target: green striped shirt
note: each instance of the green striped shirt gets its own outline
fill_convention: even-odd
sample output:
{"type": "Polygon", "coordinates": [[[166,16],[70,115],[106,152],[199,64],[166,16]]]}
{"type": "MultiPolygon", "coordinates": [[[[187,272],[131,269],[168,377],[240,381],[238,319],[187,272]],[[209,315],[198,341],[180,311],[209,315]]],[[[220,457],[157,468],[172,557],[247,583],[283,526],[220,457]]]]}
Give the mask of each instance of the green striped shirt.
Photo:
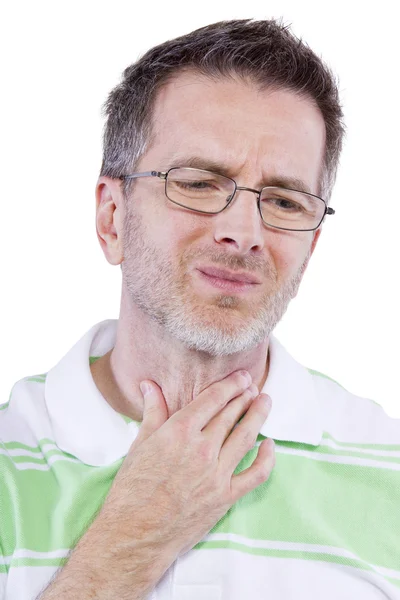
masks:
{"type": "MultiPolygon", "coordinates": [[[[269,436],[276,442],[276,464],[268,480],[240,499],[193,549],[179,557],[170,567],[149,597],[153,600],[238,600],[242,598],[292,600],[383,599],[400,600],[400,420],[389,417],[378,403],[349,393],[333,380],[296,362],[273,335],[269,336],[270,368],[263,392],[270,394],[273,402],[271,412],[260,431],[257,442],[238,465],[235,474],[251,465],[262,440],[269,436]]],[[[23,378],[13,386],[8,403],[0,405],[0,600],[35,600],[67,562],[71,552],[95,518],[141,425],[115,411],[103,398],[91,377],[90,364],[115,346],[117,320],[107,320],[93,326],[48,373],[23,378]]]]}

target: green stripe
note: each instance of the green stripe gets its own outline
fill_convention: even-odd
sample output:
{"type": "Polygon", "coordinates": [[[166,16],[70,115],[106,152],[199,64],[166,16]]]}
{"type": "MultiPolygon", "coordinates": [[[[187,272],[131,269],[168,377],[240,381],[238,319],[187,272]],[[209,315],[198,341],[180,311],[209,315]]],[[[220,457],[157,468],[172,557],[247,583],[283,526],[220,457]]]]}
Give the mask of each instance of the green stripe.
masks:
{"type": "MultiPolygon", "coordinates": [[[[400,457],[373,456],[373,451],[400,451],[400,444],[365,444],[341,442],[325,431],[322,439],[339,444],[339,449],[276,440],[276,465],[268,481],[243,497],[214,526],[210,533],[234,534],[258,540],[326,545],[346,549],[359,556],[358,560],[324,553],[249,547],[241,542],[217,540],[201,542],[194,548],[231,548],[250,554],[325,561],[370,570],[369,563],[396,570],[400,563],[399,533],[400,529],[400,472],[381,466],[385,463],[394,467],[400,465],[400,457]],[[370,461],[371,467],[325,462],[324,457],[347,457],[370,461]],[[290,451],[307,451],[306,456],[293,455],[290,451]],[[308,454],[318,454],[318,460],[311,460],[308,454]]],[[[46,464],[52,455],[75,457],[58,449],[53,440],[42,438],[37,447],[15,442],[0,443],[4,451],[17,450],[32,452],[35,456],[0,455],[0,471],[2,483],[0,506],[0,536],[3,554],[10,555],[19,548],[45,552],[74,547],[96,517],[124,459],[105,467],[92,467],[79,462],[59,460],[46,471],[35,470],[33,466],[46,464]],[[28,463],[29,467],[21,471],[15,466],[28,463]],[[45,443],[53,444],[53,448],[43,449],[45,443]]],[[[13,559],[10,566],[64,566],[69,558],[44,558],[13,559]]],[[[234,473],[239,473],[252,464],[259,448],[253,448],[238,465],[234,473]]],[[[45,383],[46,373],[29,377],[24,380],[45,383]]],[[[317,371],[307,369],[311,374],[329,379],[341,387],[336,381],[317,371]]],[[[400,581],[385,577],[389,581],[400,588],[400,581]]],[[[89,357],[90,365],[101,357],[89,357]]],[[[121,414],[127,424],[133,420],[121,414]]],[[[266,438],[259,434],[258,443],[266,438]]],[[[9,568],[0,566],[0,573],[9,568]]],[[[9,402],[0,409],[7,408],[9,402]]]]}
{"type": "MultiPolygon", "coordinates": [[[[271,549],[251,548],[243,544],[231,541],[208,541],[199,543],[192,549],[197,550],[206,550],[221,549],[236,550],[247,554],[284,559],[284,558],[301,560],[316,561],[322,561],[360,569],[365,571],[374,572],[373,568],[358,560],[345,557],[339,557],[324,553],[271,549]]],[[[55,567],[62,567],[66,565],[70,556],[63,558],[12,558],[9,566],[0,564],[0,573],[8,573],[10,568],[21,567],[42,567],[46,566],[55,567]]],[[[385,576],[384,579],[400,589],[400,580],[385,576]]],[[[384,577],[378,573],[378,577],[384,577]]]]}
{"type": "MultiPolygon", "coordinates": [[[[353,447],[365,449],[375,450],[394,451],[400,451],[400,444],[361,443],[355,442],[346,442],[340,441],[335,438],[327,432],[323,432],[323,439],[329,440],[333,441],[338,444],[342,447],[348,447],[349,449],[353,447]]],[[[383,456],[380,460],[384,461],[387,459],[383,456]]],[[[294,444],[295,447],[299,446],[299,444],[294,444]]],[[[395,460],[400,461],[400,458],[395,460]]],[[[290,444],[290,442],[287,443],[290,444]]]]}
{"type": "Polygon", "coordinates": [[[337,384],[337,385],[343,389],[345,389],[343,386],[336,381],[330,377],[322,373],[317,371],[310,368],[307,368],[307,369],[310,374],[318,376],[332,381],[337,384]]]}
{"type": "MultiPolygon", "coordinates": [[[[327,432],[323,432],[322,440],[329,440],[342,447],[338,449],[321,445],[316,448],[304,443],[290,442],[277,440],[276,442],[280,447],[285,448],[310,452],[315,451],[318,455],[327,454],[334,456],[340,456],[357,457],[374,460],[378,463],[392,462],[400,464],[400,457],[390,456],[376,456],[371,453],[375,451],[400,452],[400,444],[380,444],[349,442],[342,442],[327,432]],[[371,454],[358,452],[356,448],[370,450],[371,454]]],[[[41,438],[37,446],[33,446],[17,441],[5,442],[1,445],[8,450],[25,450],[31,453],[43,454],[47,456],[54,452],[65,456],[74,458],[74,455],[58,450],[55,440],[48,438],[41,438]],[[43,450],[46,444],[54,446],[54,449],[48,450],[43,450]]],[[[21,462],[30,461],[32,457],[28,455],[23,455],[19,457],[12,457],[15,459],[22,459],[21,462]]],[[[256,441],[260,442],[264,440],[265,436],[260,433],[256,441]]],[[[141,422],[134,421],[140,426],[141,422]]],[[[129,417],[125,418],[132,421],[129,417]]]]}
{"type": "MultiPolygon", "coordinates": [[[[232,533],[255,539],[328,545],[349,549],[363,561],[398,570],[400,562],[399,536],[400,526],[400,472],[386,469],[323,462],[280,452],[280,448],[289,448],[289,443],[276,441],[276,465],[269,480],[239,500],[213,528],[211,533],[232,533]]],[[[73,548],[96,516],[106,497],[123,459],[107,467],[93,467],[80,463],[59,461],[52,465],[51,471],[17,470],[15,466],[29,460],[42,465],[46,460],[42,458],[14,457],[0,455],[0,469],[3,488],[0,500],[0,514],[7,515],[0,523],[0,536],[5,554],[12,554],[15,547],[45,552],[62,548],[73,548]]],[[[322,455],[343,456],[347,453],[291,443],[292,448],[306,447],[311,453],[324,451],[322,455]]],[[[255,447],[244,458],[234,472],[240,472],[252,463],[258,451],[255,447]]],[[[23,444],[5,443],[4,448],[18,447],[31,448],[23,444]]],[[[45,453],[46,457],[61,453],[55,449],[45,453]]]]}
{"type": "Polygon", "coordinates": [[[89,356],[89,364],[91,365],[95,362],[100,358],[102,357],[99,356],[89,356]]]}
{"type": "MultiPolygon", "coordinates": [[[[129,424],[129,423],[133,421],[134,420],[129,417],[121,413],[119,413],[122,418],[123,418],[125,422],[129,424]]],[[[139,426],[140,424],[140,422],[136,421],[134,422],[138,424],[139,426]]]]}
{"type": "MultiPolygon", "coordinates": [[[[248,554],[268,557],[283,558],[311,561],[322,561],[360,569],[371,572],[375,572],[375,569],[361,560],[354,559],[347,557],[333,556],[329,553],[309,552],[302,550],[284,550],[267,548],[251,547],[245,544],[239,542],[228,540],[214,540],[210,541],[200,542],[193,548],[197,550],[204,549],[234,549],[248,554]]],[[[385,577],[385,579],[400,588],[400,581],[397,579],[385,577]]],[[[377,573],[378,577],[382,577],[381,573],[377,573]]]]}

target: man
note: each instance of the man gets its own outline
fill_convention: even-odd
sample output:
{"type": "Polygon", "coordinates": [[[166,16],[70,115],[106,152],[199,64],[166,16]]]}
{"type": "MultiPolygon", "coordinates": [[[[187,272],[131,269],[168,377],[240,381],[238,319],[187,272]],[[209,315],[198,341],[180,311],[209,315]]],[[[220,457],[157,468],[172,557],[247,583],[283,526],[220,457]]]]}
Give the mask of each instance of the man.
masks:
{"type": "Polygon", "coordinates": [[[18,381],[1,414],[1,501],[2,599],[126,598],[195,599],[400,598],[400,425],[372,401],[354,396],[332,380],[297,363],[272,334],[297,291],[326,219],[335,212],[328,205],[335,179],[344,129],[336,84],[327,66],[278,22],[242,20],[217,23],[153,48],[125,71],[122,82],[112,91],[105,105],[104,159],[96,190],[96,225],[99,242],[109,263],[121,266],[123,276],[120,317],[94,325],[49,373],[18,381]],[[150,391],[142,396],[141,383],[147,383],[150,391]]]}

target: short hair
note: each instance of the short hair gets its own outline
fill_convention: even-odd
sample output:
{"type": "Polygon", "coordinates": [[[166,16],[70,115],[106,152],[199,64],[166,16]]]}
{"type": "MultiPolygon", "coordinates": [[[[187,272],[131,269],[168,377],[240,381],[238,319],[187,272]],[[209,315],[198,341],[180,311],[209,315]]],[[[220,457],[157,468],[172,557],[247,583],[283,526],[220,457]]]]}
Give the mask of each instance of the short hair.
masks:
{"type": "MultiPolygon", "coordinates": [[[[106,118],[103,135],[103,157],[100,175],[116,178],[132,172],[153,141],[152,118],[157,92],[180,73],[189,70],[219,81],[222,77],[239,77],[256,85],[262,90],[285,90],[292,91],[301,97],[310,99],[319,108],[325,122],[326,140],[319,187],[320,194],[329,202],[336,177],[345,129],[337,82],[330,68],[300,39],[291,32],[289,27],[275,19],[261,20],[244,19],[217,22],[153,47],[135,62],[124,70],[121,81],[109,94],[104,104],[102,113],[106,118]]],[[[123,187],[124,198],[128,197],[133,180],[125,180],[123,187]]]]}

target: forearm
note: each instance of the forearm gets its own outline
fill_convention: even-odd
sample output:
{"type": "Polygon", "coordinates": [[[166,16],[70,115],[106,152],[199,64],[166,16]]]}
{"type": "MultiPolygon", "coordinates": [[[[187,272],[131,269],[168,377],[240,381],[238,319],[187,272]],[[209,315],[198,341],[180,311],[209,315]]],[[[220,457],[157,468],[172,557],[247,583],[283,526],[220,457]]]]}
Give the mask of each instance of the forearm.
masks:
{"type": "Polygon", "coordinates": [[[106,533],[107,528],[101,527],[99,523],[94,523],[78,543],[65,567],[60,571],[56,578],[37,600],[99,600],[145,600],[175,559],[154,545],[141,541],[124,543],[123,534],[118,535],[106,533]]]}

